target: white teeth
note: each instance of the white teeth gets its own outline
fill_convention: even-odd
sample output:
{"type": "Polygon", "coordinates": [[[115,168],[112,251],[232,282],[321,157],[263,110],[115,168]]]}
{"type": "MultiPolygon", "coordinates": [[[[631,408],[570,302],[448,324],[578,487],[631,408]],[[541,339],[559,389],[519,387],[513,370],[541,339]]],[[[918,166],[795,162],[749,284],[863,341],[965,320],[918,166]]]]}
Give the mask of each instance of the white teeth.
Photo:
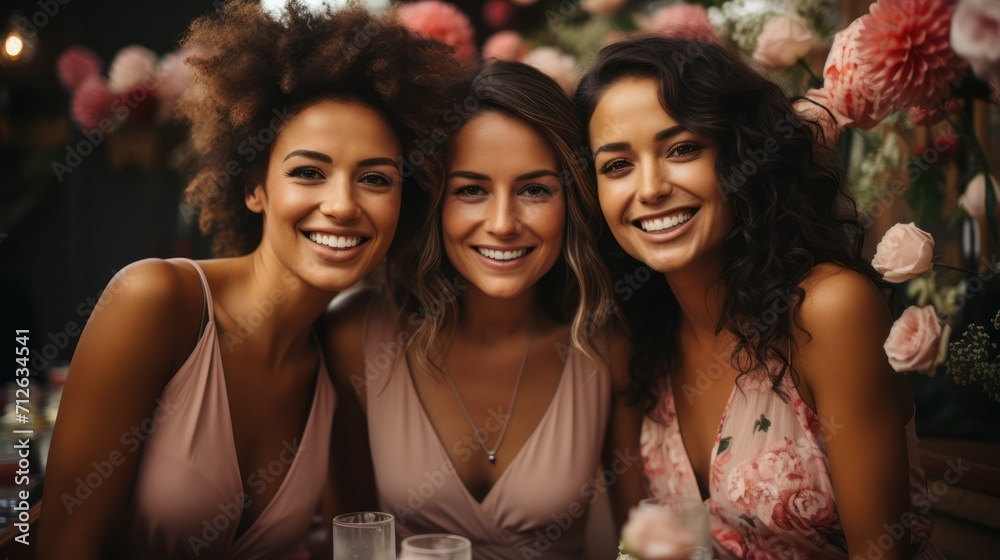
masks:
{"type": "Polygon", "coordinates": [[[362,238],[358,236],[331,236],[313,232],[308,235],[308,236],[311,241],[334,248],[342,249],[354,247],[359,244],[362,238]]]}
{"type": "Polygon", "coordinates": [[[485,257],[496,260],[505,261],[517,259],[522,257],[527,253],[527,249],[522,249],[511,251],[498,251],[490,249],[478,248],[478,251],[485,257]]]}
{"type": "Polygon", "coordinates": [[[662,218],[649,219],[640,221],[641,228],[645,231],[650,232],[660,231],[674,227],[684,223],[691,219],[693,212],[686,210],[674,215],[662,218]]]}

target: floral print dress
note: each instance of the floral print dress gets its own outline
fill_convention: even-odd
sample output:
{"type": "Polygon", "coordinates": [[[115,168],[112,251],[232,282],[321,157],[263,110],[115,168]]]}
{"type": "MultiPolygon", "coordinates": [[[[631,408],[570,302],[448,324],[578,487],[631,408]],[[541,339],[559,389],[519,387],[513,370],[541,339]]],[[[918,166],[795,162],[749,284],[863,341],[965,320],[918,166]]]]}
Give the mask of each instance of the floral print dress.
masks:
{"type": "MultiPolygon", "coordinates": [[[[723,559],[799,559],[816,558],[847,559],[846,541],[836,505],[823,434],[837,426],[824,426],[815,413],[805,404],[787,374],[780,385],[789,400],[784,400],[771,389],[771,381],[764,370],[741,376],[727,403],[718,429],[710,465],[709,497],[705,502],[711,514],[713,543],[716,555],[723,559]]],[[[641,439],[641,457],[651,497],[700,497],[700,491],[680,433],[671,383],[664,381],[661,399],[653,418],[645,417],[641,439]]],[[[926,484],[917,453],[913,420],[907,426],[910,457],[910,485],[915,504],[926,503],[926,484]]],[[[917,558],[944,558],[929,543],[931,525],[924,512],[914,508],[911,540],[920,544],[917,558]]]]}

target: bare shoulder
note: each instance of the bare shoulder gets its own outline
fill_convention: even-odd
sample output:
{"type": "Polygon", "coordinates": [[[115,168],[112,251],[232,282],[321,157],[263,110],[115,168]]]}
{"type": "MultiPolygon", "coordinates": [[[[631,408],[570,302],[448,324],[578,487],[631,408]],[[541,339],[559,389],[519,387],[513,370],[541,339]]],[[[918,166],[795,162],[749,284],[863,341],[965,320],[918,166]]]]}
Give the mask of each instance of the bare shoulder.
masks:
{"type": "Polygon", "coordinates": [[[815,267],[799,286],[805,291],[800,310],[800,319],[805,329],[816,328],[823,332],[849,326],[856,327],[861,326],[881,329],[892,322],[886,299],[872,280],[859,272],[831,263],[823,263],[815,267]],[[837,321],[847,321],[849,324],[841,324],[837,321]]]}

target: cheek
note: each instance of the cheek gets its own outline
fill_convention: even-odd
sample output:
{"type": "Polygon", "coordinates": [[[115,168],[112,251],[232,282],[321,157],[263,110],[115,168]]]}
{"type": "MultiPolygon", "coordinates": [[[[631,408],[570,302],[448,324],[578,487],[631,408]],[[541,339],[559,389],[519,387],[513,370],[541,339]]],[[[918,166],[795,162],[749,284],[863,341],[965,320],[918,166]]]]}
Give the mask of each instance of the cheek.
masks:
{"type": "Polygon", "coordinates": [[[389,235],[394,233],[398,223],[401,207],[401,194],[398,190],[390,195],[373,195],[363,202],[366,210],[366,214],[371,217],[373,225],[379,234],[383,236],[389,235]]]}

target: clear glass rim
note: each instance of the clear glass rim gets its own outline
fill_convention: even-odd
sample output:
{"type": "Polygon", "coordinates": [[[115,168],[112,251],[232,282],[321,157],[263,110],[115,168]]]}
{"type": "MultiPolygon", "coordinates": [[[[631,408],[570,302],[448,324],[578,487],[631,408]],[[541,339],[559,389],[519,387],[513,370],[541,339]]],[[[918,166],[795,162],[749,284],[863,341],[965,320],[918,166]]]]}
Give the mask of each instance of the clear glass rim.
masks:
{"type": "Polygon", "coordinates": [[[412,552],[427,552],[431,551],[440,552],[462,552],[471,549],[471,541],[467,538],[451,534],[440,534],[421,534],[408,537],[402,541],[402,550],[412,552]],[[424,539],[439,539],[456,545],[451,548],[443,548],[429,549],[425,547],[418,547],[412,543],[424,539]]]}
{"type": "Polygon", "coordinates": [[[346,527],[375,527],[385,525],[394,522],[394,516],[384,512],[365,511],[361,512],[357,512],[342,514],[333,519],[333,524],[337,526],[346,527]],[[364,521],[353,521],[357,516],[372,515],[377,518],[373,521],[368,522],[364,521]]]}

